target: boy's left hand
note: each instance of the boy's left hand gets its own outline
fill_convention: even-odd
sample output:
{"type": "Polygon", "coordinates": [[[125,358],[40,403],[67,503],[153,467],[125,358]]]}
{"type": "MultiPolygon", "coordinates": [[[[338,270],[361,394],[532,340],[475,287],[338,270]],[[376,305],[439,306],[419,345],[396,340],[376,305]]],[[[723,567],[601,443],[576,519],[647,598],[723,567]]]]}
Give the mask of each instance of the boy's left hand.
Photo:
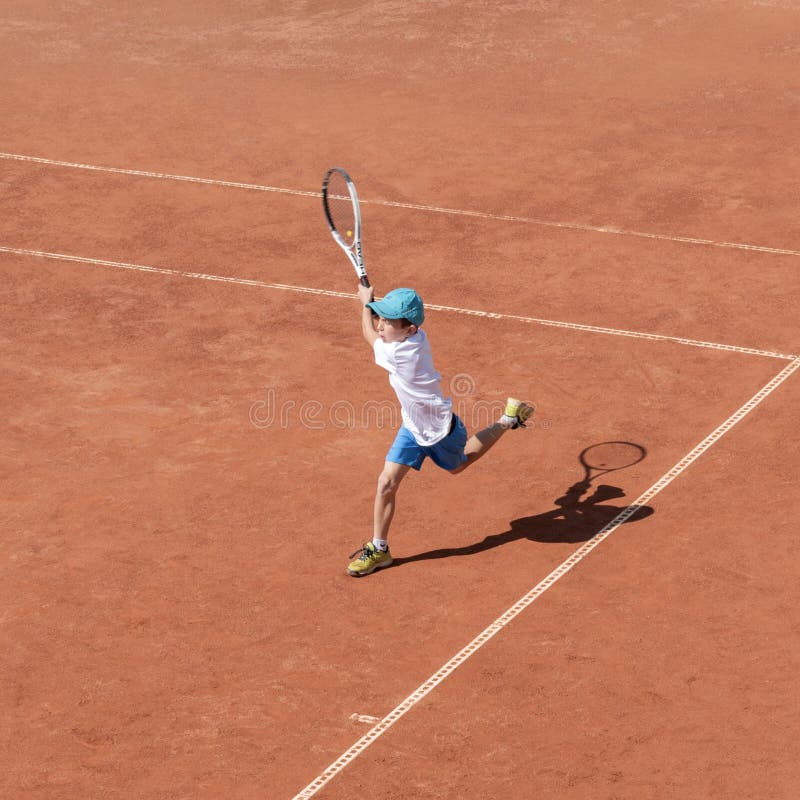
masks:
{"type": "Polygon", "coordinates": [[[372,286],[368,287],[359,284],[358,289],[358,294],[359,298],[363,306],[370,302],[374,301],[374,289],[372,286]]]}

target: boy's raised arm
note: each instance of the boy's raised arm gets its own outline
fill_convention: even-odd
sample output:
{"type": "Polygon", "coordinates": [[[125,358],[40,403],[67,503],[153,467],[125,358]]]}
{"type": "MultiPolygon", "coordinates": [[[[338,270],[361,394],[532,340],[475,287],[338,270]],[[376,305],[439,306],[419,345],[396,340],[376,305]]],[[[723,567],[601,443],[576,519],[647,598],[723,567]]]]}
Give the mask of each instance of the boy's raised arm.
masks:
{"type": "Polygon", "coordinates": [[[373,318],[373,311],[365,304],[374,300],[374,287],[365,287],[359,284],[358,289],[358,295],[363,307],[361,320],[363,336],[372,349],[374,343],[379,337],[374,327],[373,318]]]}

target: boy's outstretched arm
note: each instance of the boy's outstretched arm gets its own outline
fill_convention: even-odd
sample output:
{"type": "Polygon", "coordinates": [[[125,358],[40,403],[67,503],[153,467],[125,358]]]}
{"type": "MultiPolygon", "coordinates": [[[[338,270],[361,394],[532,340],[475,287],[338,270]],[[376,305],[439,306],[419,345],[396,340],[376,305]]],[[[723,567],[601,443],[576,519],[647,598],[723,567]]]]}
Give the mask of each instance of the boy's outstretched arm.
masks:
{"type": "Polygon", "coordinates": [[[374,300],[374,287],[365,287],[359,284],[358,289],[358,295],[363,307],[361,320],[363,336],[372,349],[374,343],[379,337],[374,327],[373,318],[373,311],[365,304],[374,300]]]}

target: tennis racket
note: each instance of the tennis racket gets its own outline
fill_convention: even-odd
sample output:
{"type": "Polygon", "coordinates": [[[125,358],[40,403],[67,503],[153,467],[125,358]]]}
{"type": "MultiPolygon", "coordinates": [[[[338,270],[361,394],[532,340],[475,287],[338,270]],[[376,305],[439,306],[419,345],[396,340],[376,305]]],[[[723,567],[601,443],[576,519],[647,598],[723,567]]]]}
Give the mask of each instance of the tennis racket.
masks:
{"type": "Polygon", "coordinates": [[[585,475],[583,483],[587,486],[597,478],[610,472],[627,468],[636,464],[643,460],[646,455],[646,450],[641,445],[623,441],[612,441],[595,444],[584,449],[580,454],[579,459],[585,470],[585,475]]]}
{"type": "Polygon", "coordinates": [[[335,167],[328,170],[323,180],[322,193],[324,211],[332,235],[337,244],[342,248],[350,260],[362,284],[366,287],[371,286],[365,270],[361,241],[361,218],[359,202],[355,186],[347,172],[339,167],[335,167]]]}

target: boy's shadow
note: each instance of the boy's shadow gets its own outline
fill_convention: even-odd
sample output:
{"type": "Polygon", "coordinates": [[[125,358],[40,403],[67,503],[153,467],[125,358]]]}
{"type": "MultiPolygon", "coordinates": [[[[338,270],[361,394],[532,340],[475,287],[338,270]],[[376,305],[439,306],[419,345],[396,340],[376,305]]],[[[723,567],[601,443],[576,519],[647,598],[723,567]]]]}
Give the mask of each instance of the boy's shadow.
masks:
{"type": "MultiPolygon", "coordinates": [[[[590,481],[584,480],[570,487],[564,495],[554,500],[556,507],[550,511],[513,520],[508,531],[488,536],[480,542],[460,547],[443,548],[394,559],[394,566],[415,561],[471,555],[521,539],[550,543],[575,543],[588,541],[627,507],[609,504],[605,501],[624,497],[625,493],[621,488],[604,484],[597,485],[592,494],[581,500],[591,487],[590,481]]],[[[623,521],[627,523],[642,520],[655,512],[651,506],[639,506],[623,521]]]]}

